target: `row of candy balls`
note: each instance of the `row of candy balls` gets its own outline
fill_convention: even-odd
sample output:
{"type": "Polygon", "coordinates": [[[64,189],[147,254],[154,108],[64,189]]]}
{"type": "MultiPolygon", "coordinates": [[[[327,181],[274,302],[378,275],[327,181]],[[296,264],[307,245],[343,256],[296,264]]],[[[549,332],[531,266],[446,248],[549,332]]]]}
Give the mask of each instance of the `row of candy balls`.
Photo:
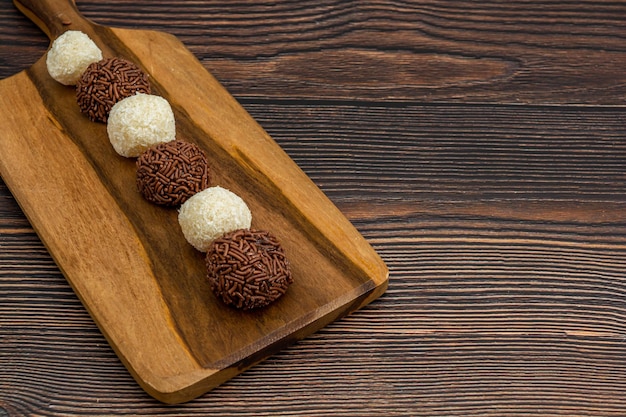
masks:
{"type": "Polygon", "coordinates": [[[126,157],[136,157],[154,144],[172,141],[176,136],[174,115],[170,105],[164,98],[152,94],[147,75],[132,62],[119,58],[103,58],[100,48],[83,32],[70,30],[65,32],[55,40],[47,54],[46,61],[47,68],[51,77],[62,84],[76,87],[76,97],[80,110],[93,121],[107,123],[107,132],[112,145],[117,153],[126,157]]]}
{"type": "Polygon", "coordinates": [[[152,94],[147,75],[133,63],[119,58],[103,58],[101,50],[87,35],[79,31],[67,31],[54,41],[47,55],[46,63],[50,76],[61,84],[76,86],[77,102],[81,111],[93,121],[106,123],[108,136],[112,146],[119,155],[130,158],[136,157],[136,180],[138,189],[149,202],[165,206],[179,207],[178,222],[187,241],[198,250],[206,253],[207,270],[213,292],[227,304],[244,309],[263,307],[281,297],[293,280],[283,248],[271,233],[251,229],[252,215],[247,205],[239,196],[224,188],[210,185],[210,171],[206,155],[199,147],[191,143],[176,139],[175,117],[169,102],[162,97],[152,94]]]}

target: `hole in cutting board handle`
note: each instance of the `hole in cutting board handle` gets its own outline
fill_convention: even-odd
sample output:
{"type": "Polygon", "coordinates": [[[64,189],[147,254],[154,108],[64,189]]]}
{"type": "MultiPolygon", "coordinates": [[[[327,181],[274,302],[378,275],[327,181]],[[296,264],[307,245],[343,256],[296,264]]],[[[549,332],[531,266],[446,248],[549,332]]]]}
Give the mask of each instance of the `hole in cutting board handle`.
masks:
{"type": "Polygon", "coordinates": [[[77,8],[74,0],[13,0],[14,5],[26,16],[38,26],[48,37],[52,41],[68,29],[78,30],[82,30],[89,25],[88,21],[81,15],[77,8]]]}

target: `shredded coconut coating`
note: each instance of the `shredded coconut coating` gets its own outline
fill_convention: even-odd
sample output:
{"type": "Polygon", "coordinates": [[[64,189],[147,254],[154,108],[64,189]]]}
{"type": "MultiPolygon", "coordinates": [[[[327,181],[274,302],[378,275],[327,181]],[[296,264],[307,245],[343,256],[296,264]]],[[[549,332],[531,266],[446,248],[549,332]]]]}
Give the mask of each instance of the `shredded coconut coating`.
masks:
{"type": "Polygon", "coordinates": [[[62,34],[53,42],[51,47],[47,54],[46,61],[47,69],[51,77],[61,84],[68,85],[75,85],[81,75],[90,64],[102,60],[102,52],[94,42],[85,33],[74,30],[69,30],[62,34]]]}
{"type": "Polygon", "coordinates": [[[246,203],[234,193],[219,186],[214,186],[195,194],[182,205],[179,211],[178,220],[184,236],[189,243],[201,252],[206,252],[215,239],[227,233],[240,229],[249,229],[251,225],[252,215],[246,203]]]}
{"type": "Polygon", "coordinates": [[[175,120],[173,112],[167,100],[159,96],[140,93],[126,98],[116,103],[110,111],[107,126],[109,140],[117,153],[126,157],[137,157],[151,146],[175,140],[175,120]]]}

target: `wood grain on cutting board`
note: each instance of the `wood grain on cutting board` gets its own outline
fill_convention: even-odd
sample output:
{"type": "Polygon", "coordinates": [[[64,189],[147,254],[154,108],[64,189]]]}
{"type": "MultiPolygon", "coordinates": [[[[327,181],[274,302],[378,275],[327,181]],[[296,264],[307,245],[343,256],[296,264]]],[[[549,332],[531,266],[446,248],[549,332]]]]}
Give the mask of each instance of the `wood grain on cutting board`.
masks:
{"type": "Polygon", "coordinates": [[[378,297],[386,289],[388,273],[385,264],[353,226],[237,102],[175,37],[160,32],[113,29],[93,24],[80,16],[73,2],[52,0],[41,2],[21,2],[17,5],[53,39],[68,29],[86,31],[107,56],[118,56],[132,61],[148,72],[154,93],[168,99],[176,116],[178,138],[198,144],[207,153],[214,175],[213,183],[232,190],[244,199],[253,213],[253,227],[272,231],[282,242],[291,262],[295,281],[285,297],[265,310],[249,313],[226,308],[213,298],[205,276],[203,256],[185,241],[177,222],[177,212],[147,203],[135,189],[135,161],[117,155],[108,141],[104,124],[92,122],[79,112],[73,88],[59,84],[47,75],[44,57],[27,70],[0,82],[0,174],[66,277],[123,362],[148,393],[165,402],[181,402],[196,397],[242,371],[288,343],[302,337],[378,297]]]}

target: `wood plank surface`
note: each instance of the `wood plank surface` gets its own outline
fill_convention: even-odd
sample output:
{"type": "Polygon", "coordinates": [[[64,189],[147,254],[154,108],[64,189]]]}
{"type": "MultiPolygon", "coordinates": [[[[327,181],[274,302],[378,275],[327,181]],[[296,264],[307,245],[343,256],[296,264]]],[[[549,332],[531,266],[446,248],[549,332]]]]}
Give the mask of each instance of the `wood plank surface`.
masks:
{"type": "MultiPolygon", "coordinates": [[[[79,1],[85,16],[105,25],[165,30],[177,35],[341,210],[381,255],[391,270],[389,289],[380,300],[316,333],[198,399],[182,406],[166,407],[147,396],[132,380],[63,278],[8,191],[0,185],[0,415],[148,415],[467,416],[623,416],[626,409],[626,256],[626,124],[624,117],[624,88],[626,3],[622,2],[371,2],[112,2],[79,1]]],[[[0,14],[0,73],[3,78],[28,67],[46,51],[45,37],[6,0],[0,14]]]]}

